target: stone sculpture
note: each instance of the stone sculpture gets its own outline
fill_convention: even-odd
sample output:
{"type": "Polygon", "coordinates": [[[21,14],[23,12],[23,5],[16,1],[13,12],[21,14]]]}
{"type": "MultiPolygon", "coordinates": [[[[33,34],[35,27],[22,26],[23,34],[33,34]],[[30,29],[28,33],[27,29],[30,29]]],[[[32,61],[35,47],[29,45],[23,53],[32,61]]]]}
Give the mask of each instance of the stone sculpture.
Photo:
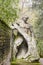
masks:
{"type": "Polygon", "coordinates": [[[13,55],[14,58],[21,59],[22,58],[26,60],[29,60],[29,62],[36,60],[39,60],[39,56],[36,45],[36,41],[34,35],[32,28],[32,26],[31,26],[27,23],[28,17],[25,17],[23,18],[18,21],[15,22],[17,23],[13,23],[13,24],[14,33],[16,29],[17,34],[16,36],[19,36],[16,38],[15,36],[16,40],[15,38],[14,42],[13,55]]]}

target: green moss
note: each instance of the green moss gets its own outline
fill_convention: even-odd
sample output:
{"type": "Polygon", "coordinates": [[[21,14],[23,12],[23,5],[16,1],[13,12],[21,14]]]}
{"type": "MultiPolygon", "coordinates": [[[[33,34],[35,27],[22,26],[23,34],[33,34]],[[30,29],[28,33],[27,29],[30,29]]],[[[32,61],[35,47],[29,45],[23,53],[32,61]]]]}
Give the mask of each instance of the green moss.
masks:
{"type": "Polygon", "coordinates": [[[11,65],[40,65],[40,63],[31,63],[27,61],[25,61],[22,59],[18,60],[16,60],[11,62],[11,65]]]}

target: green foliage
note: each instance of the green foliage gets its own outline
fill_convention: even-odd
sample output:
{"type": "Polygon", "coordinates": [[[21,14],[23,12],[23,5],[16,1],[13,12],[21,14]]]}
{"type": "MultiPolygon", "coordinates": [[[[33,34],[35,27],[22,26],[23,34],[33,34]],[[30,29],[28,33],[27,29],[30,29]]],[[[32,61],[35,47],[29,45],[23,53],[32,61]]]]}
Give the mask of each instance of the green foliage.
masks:
{"type": "Polygon", "coordinates": [[[35,0],[36,7],[32,8],[35,10],[36,10],[36,12],[40,13],[38,15],[38,19],[33,22],[35,22],[33,26],[34,26],[34,32],[36,36],[36,40],[39,42],[37,43],[40,56],[42,57],[43,55],[43,9],[42,11],[43,5],[43,0],[39,0],[36,2],[35,0]],[[38,5],[37,3],[38,1],[38,5]],[[39,3],[40,1],[40,5],[39,3]]]}
{"type": "Polygon", "coordinates": [[[38,45],[37,43],[38,49],[38,50],[40,57],[43,57],[43,40],[38,40],[38,45]]]}
{"type": "Polygon", "coordinates": [[[9,22],[14,22],[15,20],[18,16],[17,16],[17,11],[18,11],[17,4],[18,4],[18,0],[0,0],[0,19],[3,20],[4,22],[9,23],[9,22]],[[14,7],[14,6],[16,6],[14,7]],[[16,8],[15,7],[16,7],[16,8]]]}

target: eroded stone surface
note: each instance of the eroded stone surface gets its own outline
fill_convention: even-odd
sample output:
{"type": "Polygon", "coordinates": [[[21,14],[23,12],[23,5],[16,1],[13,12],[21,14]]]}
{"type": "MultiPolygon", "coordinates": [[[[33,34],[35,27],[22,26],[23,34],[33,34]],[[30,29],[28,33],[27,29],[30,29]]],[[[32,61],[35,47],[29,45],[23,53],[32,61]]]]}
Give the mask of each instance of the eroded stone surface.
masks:
{"type": "Polygon", "coordinates": [[[14,29],[16,29],[18,31],[19,34],[17,35],[18,36],[18,38],[16,39],[16,44],[14,40],[14,47],[15,47],[13,51],[15,53],[14,58],[16,56],[17,59],[20,59],[23,58],[29,60],[30,62],[34,60],[36,60],[39,59],[39,55],[38,55],[37,47],[36,47],[36,42],[33,31],[31,30],[32,29],[31,26],[28,23],[25,22],[26,19],[25,20],[20,19],[19,22],[14,23],[14,29]],[[24,44],[25,43],[27,44],[27,47],[28,49],[25,48],[25,44],[24,47],[23,46],[20,48],[20,45],[24,44]],[[26,42],[23,42],[24,39],[26,42]],[[29,56],[31,57],[28,59],[29,56]],[[22,37],[22,38],[20,38],[20,37],[22,37]],[[18,50],[19,47],[19,50],[18,50]],[[19,36],[21,36],[19,37],[19,36]],[[19,51],[19,50],[21,50],[19,51]],[[25,51],[25,50],[27,50],[25,51]],[[19,38],[19,39],[18,38],[19,38]],[[21,40],[20,40],[21,39],[21,40]],[[19,41],[20,41],[20,42],[19,41]],[[14,51],[15,51],[15,52],[14,51]],[[26,52],[27,51],[27,52],[26,52]]]}

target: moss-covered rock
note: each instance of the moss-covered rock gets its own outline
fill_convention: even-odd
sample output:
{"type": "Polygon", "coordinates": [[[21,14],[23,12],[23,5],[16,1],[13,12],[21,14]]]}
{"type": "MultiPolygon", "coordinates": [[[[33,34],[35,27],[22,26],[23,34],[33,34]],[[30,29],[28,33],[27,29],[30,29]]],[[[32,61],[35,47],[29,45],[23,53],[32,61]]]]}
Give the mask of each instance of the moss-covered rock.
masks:
{"type": "Polygon", "coordinates": [[[0,63],[3,62],[3,61],[7,56],[10,50],[10,33],[11,29],[2,21],[0,21],[0,63]]]}

